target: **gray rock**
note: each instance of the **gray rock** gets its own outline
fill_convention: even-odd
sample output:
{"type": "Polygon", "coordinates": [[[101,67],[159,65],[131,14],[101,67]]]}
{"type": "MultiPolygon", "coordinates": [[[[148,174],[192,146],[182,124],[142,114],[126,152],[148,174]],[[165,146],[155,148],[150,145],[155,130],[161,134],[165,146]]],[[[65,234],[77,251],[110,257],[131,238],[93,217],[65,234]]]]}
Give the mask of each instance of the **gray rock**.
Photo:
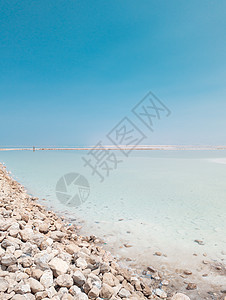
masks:
{"type": "Polygon", "coordinates": [[[32,268],[31,275],[32,277],[38,280],[40,279],[43,274],[43,271],[40,269],[38,269],[34,268],[33,270],[32,268]]]}
{"type": "Polygon", "coordinates": [[[49,288],[50,287],[53,285],[53,272],[51,270],[48,270],[44,271],[40,278],[40,282],[45,288],[49,288]]]}
{"type": "Polygon", "coordinates": [[[57,292],[53,286],[52,286],[46,290],[48,296],[51,300],[57,293],[57,292]]]}
{"type": "Polygon", "coordinates": [[[80,257],[76,260],[76,265],[77,267],[82,269],[83,270],[87,268],[87,263],[85,259],[80,257]]]}
{"type": "Polygon", "coordinates": [[[127,290],[124,288],[123,288],[119,291],[118,296],[122,298],[126,298],[130,297],[131,293],[127,290]]]}
{"type": "Polygon", "coordinates": [[[74,296],[76,296],[81,293],[81,290],[78,286],[74,285],[69,289],[69,293],[74,296]]]}
{"type": "Polygon", "coordinates": [[[27,273],[21,272],[17,272],[15,275],[15,280],[18,282],[22,280],[25,280],[29,278],[29,275],[27,273]]]}
{"type": "Polygon", "coordinates": [[[9,240],[10,239],[4,239],[1,244],[2,247],[6,249],[8,247],[13,246],[16,248],[14,249],[19,249],[19,245],[15,243],[14,242],[9,240]]]}
{"type": "Polygon", "coordinates": [[[24,268],[26,268],[32,266],[33,262],[33,258],[28,256],[24,257],[22,259],[22,264],[24,268]]]}
{"type": "Polygon", "coordinates": [[[6,222],[8,221],[4,221],[0,223],[0,231],[4,231],[8,230],[8,228],[12,225],[10,221],[6,222]]]}
{"type": "Polygon", "coordinates": [[[15,264],[17,261],[16,257],[14,255],[10,254],[5,254],[1,259],[1,261],[2,265],[7,266],[9,266],[15,264]]]}
{"type": "Polygon", "coordinates": [[[159,297],[165,299],[163,298],[167,298],[167,293],[164,291],[158,288],[158,289],[155,290],[155,294],[159,297]]]}
{"type": "Polygon", "coordinates": [[[32,229],[30,228],[26,228],[24,229],[19,231],[19,235],[20,235],[23,242],[26,242],[31,239],[34,233],[32,229]]]}
{"type": "Polygon", "coordinates": [[[109,299],[113,296],[114,292],[114,289],[110,286],[104,283],[102,286],[100,293],[100,296],[103,298],[109,299]]]}
{"type": "Polygon", "coordinates": [[[102,283],[99,277],[92,273],[91,272],[88,276],[88,279],[91,279],[92,285],[98,287],[96,288],[101,289],[102,283]]]}
{"type": "Polygon", "coordinates": [[[184,294],[180,293],[175,294],[172,298],[172,300],[190,300],[190,298],[184,294]]]}
{"type": "Polygon", "coordinates": [[[49,224],[44,222],[45,223],[40,224],[39,229],[40,232],[43,233],[48,233],[49,229],[49,224]]]}
{"type": "Polygon", "coordinates": [[[99,298],[100,290],[95,286],[89,291],[88,295],[89,299],[96,299],[98,296],[99,298]]]}
{"type": "Polygon", "coordinates": [[[75,273],[74,271],[73,277],[72,275],[75,284],[80,287],[86,282],[86,279],[82,272],[78,271],[76,271],[75,273]]]}
{"type": "Polygon", "coordinates": [[[14,255],[17,259],[21,257],[23,255],[23,251],[21,250],[15,250],[14,255]]]}
{"type": "Polygon", "coordinates": [[[60,231],[53,231],[50,236],[51,239],[55,241],[59,241],[58,242],[62,240],[62,238],[64,238],[66,234],[60,231]]]}
{"type": "Polygon", "coordinates": [[[33,278],[29,278],[29,280],[28,280],[32,293],[34,293],[35,295],[35,293],[43,291],[44,289],[43,285],[37,280],[33,278]]]}
{"type": "Polygon", "coordinates": [[[110,266],[106,263],[100,263],[100,271],[101,273],[110,272],[110,266]]]}
{"type": "Polygon", "coordinates": [[[52,255],[48,254],[43,251],[45,253],[40,253],[35,256],[35,260],[34,263],[36,264],[37,268],[40,268],[41,270],[45,270],[49,269],[49,262],[52,258],[52,255]]]}
{"type": "Polygon", "coordinates": [[[57,285],[62,286],[60,287],[65,287],[70,288],[73,284],[73,280],[71,276],[67,274],[62,274],[64,275],[59,275],[56,280],[57,285]]]}
{"type": "Polygon", "coordinates": [[[58,292],[57,296],[59,296],[62,300],[63,295],[66,295],[64,294],[68,295],[68,289],[65,287],[61,287],[58,292]]]}
{"type": "Polygon", "coordinates": [[[42,234],[38,233],[37,234],[33,234],[31,238],[31,241],[36,245],[39,247],[40,247],[42,243],[45,239],[45,238],[42,234]]]}
{"type": "Polygon", "coordinates": [[[56,277],[63,274],[67,273],[67,272],[69,268],[69,264],[61,259],[56,257],[54,258],[49,262],[49,266],[53,271],[54,276],[56,277]]]}
{"type": "Polygon", "coordinates": [[[118,285],[119,283],[119,281],[112,273],[108,272],[106,273],[104,273],[103,278],[103,283],[105,283],[113,287],[114,286],[118,285]]]}
{"type": "Polygon", "coordinates": [[[5,292],[8,288],[9,286],[8,282],[4,279],[0,277],[0,292],[5,292]]]}
{"type": "Polygon", "coordinates": [[[23,294],[21,295],[28,293],[32,292],[31,291],[30,286],[28,283],[24,283],[22,280],[18,285],[15,286],[15,292],[18,294],[23,294]]]}
{"type": "Polygon", "coordinates": [[[65,246],[65,251],[72,255],[72,254],[76,253],[81,250],[81,248],[74,244],[70,244],[65,246]]]}
{"type": "Polygon", "coordinates": [[[86,294],[90,293],[89,292],[92,288],[93,287],[91,279],[88,278],[88,279],[83,286],[83,289],[86,294]]]}

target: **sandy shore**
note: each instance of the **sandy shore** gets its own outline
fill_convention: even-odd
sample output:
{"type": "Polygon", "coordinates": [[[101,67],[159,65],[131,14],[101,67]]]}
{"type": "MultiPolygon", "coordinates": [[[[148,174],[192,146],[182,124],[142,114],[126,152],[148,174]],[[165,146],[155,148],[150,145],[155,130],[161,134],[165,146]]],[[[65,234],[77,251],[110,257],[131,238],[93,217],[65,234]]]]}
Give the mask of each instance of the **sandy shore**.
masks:
{"type": "Polygon", "coordinates": [[[209,294],[201,290],[197,291],[197,284],[186,279],[189,274],[179,280],[168,277],[150,266],[140,273],[140,270],[122,268],[121,263],[108,251],[104,247],[100,240],[93,235],[89,236],[81,236],[77,227],[63,218],[58,217],[55,213],[36,203],[38,199],[28,195],[23,187],[9,176],[4,167],[0,163],[0,259],[1,263],[0,278],[0,299],[100,299],[171,299],[175,300],[202,299],[224,299],[224,291],[215,290],[209,294]],[[182,290],[179,285],[185,280],[188,297],[183,294],[177,293],[182,290]]]}

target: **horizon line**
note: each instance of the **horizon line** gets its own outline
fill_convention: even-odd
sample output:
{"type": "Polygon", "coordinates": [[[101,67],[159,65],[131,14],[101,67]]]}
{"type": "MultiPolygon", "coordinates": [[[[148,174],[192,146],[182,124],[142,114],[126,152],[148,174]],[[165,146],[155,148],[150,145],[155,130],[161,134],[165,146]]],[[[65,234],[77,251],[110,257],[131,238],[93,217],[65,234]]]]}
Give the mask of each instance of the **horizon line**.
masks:
{"type": "Polygon", "coordinates": [[[22,147],[0,147],[0,151],[41,151],[62,150],[90,150],[94,149],[111,150],[226,150],[226,145],[103,145],[101,146],[88,146],[80,147],[82,146],[68,147],[38,147],[34,146],[22,147]]]}

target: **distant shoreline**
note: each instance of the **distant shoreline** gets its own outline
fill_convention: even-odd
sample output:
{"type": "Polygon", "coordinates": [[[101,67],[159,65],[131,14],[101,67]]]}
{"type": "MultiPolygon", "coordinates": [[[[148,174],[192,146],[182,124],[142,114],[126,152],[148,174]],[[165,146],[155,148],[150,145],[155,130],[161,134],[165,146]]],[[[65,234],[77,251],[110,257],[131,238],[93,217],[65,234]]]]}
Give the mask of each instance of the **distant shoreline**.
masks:
{"type": "Polygon", "coordinates": [[[16,147],[0,148],[0,151],[47,151],[56,150],[54,151],[67,150],[75,151],[84,150],[101,149],[110,150],[193,150],[191,151],[200,150],[226,150],[226,146],[219,145],[217,146],[206,146],[184,145],[132,145],[117,145],[119,146],[111,145],[103,145],[102,147],[98,146],[76,147],[22,147],[16,147]]]}

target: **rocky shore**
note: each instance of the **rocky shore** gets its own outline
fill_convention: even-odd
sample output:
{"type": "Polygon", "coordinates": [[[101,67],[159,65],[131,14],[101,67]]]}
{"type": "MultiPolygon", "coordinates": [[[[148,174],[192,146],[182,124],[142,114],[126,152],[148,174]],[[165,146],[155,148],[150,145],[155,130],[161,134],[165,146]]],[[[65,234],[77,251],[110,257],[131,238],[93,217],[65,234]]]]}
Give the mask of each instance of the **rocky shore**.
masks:
{"type": "Polygon", "coordinates": [[[157,299],[190,300],[188,296],[178,293],[168,286],[169,282],[166,278],[161,278],[156,272],[154,277],[151,268],[147,269],[142,276],[138,276],[136,272],[121,267],[114,257],[108,251],[104,250],[100,241],[94,236],[80,236],[75,225],[71,224],[51,211],[37,203],[38,199],[28,195],[23,187],[11,178],[4,167],[0,164],[0,261],[1,265],[0,274],[0,299],[56,299],[78,299],[82,300],[91,299],[157,299]]]}

